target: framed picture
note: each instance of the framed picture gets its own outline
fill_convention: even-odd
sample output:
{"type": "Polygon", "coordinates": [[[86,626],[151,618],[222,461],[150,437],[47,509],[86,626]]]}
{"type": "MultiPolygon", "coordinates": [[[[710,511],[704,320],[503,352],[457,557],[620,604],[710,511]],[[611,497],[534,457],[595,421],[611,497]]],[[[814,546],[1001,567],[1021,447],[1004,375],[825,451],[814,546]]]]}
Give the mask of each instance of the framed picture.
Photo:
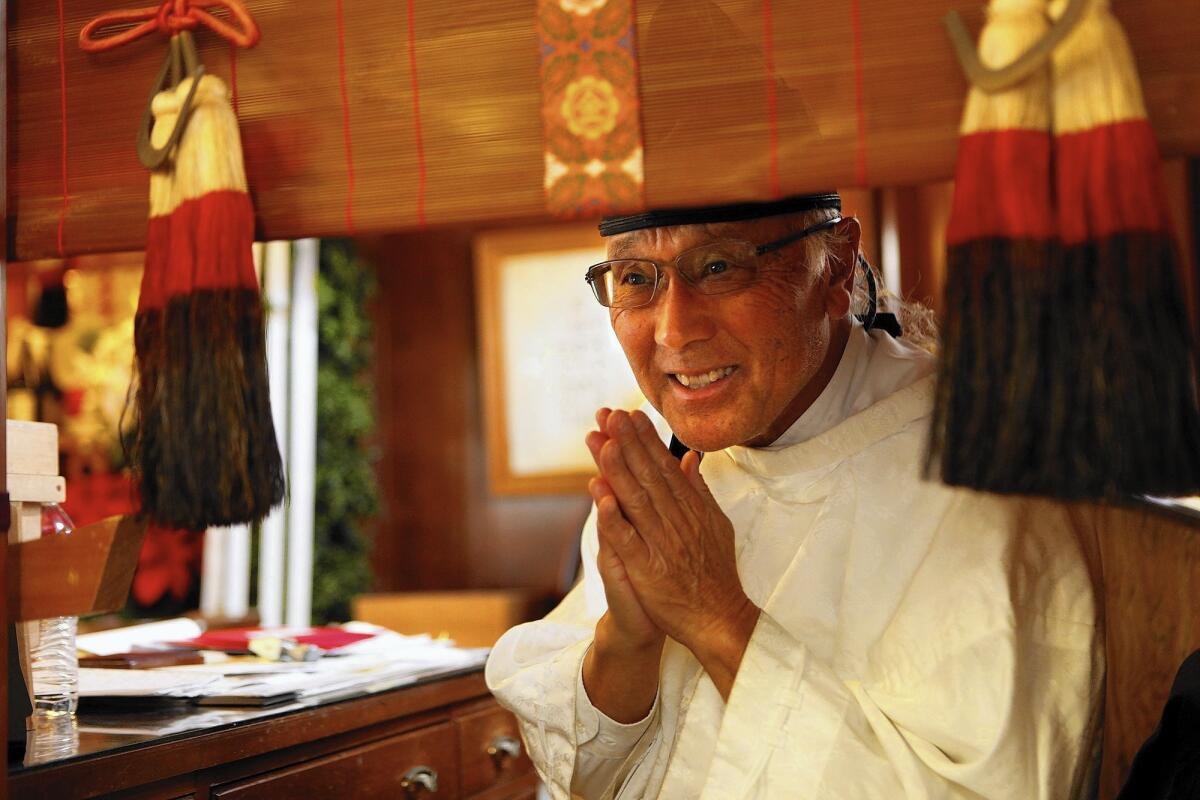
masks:
{"type": "Polygon", "coordinates": [[[634,408],[645,403],[610,326],[607,311],[596,302],[583,277],[588,266],[606,257],[595,223],[483,232],[474,239],[478,329],[482,366],[486,445],[491,489],[499,494],[585,493],[588,479],[597,472],[583,439],[594,426],[594,413],[599,407],[634,408]]]}

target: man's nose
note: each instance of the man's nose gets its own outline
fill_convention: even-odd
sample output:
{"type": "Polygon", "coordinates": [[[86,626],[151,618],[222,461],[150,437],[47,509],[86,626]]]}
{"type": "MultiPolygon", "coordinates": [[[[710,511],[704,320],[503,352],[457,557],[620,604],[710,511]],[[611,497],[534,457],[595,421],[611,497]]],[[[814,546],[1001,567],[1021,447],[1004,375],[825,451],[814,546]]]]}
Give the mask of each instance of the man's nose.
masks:
{"type": "Polygon", "coordinates": [[[716,330],[704,297],[699,296],[695,291],[676,275],[672,275],[659,289],[655,304],[657,312],[655,338],[657,345],[671,349],[682,349],[694,342],[711,338],[716,330]]]}

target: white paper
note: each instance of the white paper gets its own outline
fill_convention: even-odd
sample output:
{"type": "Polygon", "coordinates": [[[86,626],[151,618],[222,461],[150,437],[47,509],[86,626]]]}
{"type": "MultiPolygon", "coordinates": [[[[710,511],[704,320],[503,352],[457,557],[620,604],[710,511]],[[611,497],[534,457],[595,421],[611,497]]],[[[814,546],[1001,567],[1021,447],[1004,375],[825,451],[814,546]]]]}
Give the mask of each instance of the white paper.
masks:
{"type": "Polygon", "coordinates": [[[102,656],[129,652],[139,649],[149,649],[162,646],[167,642],[192,639],[203,633],[203,626],[196,620],[185,618],[176,618],[76,636],[76,648],[98,656],[102,656]]]}
{"type": "Polygon", "coordinates": [[[220,674],[196,672],[180,673],[169,670],[156,670],[81,668],[79,672],[79,693],[81,697],[115,697],[190,696],[203,690],[220,679],[220,674]]]}

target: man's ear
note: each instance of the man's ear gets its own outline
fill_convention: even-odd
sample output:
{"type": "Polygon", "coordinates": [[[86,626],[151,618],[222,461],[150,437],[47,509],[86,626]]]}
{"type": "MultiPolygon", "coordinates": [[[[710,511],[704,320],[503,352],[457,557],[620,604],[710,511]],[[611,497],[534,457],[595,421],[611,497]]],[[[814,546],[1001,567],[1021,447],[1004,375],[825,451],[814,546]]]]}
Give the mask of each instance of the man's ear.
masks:
{"type": "Polygon", "coordinates": [[[828,263],[826,310],[831,319],[841,319],[849,314],[853,292],[860,247],[861,229],[858,219],[852,217],[842,220],[834,229],[836,237],[828,263]]]}

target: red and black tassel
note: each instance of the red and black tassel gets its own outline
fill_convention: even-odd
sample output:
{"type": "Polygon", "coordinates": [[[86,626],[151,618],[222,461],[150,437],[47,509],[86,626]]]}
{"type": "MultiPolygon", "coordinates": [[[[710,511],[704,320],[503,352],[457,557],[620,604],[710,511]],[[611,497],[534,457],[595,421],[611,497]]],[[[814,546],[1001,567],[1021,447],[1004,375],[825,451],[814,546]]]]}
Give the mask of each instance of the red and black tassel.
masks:
{"type": "MultiPolygon", "coordinates": [[[[992,491],[1081,499],[1108,498],[1132,494],[1181,495],[1200,492],[1200,410],[1197,406],[1195,352],[1177,270],[1179,262],[1166,208],[1158,151],[1148,122],[1130,49],[1105,0],[1091,0],[1082,21],[1053,52],[1051,74],[1038,74],[1009,91],[991,95],[972,89],[961,139],[954,209],[948,235],[947,307],[930,460],[947,483],[992,491]],[[1037,125],[1022,125],[1014,108],[999,114],[998,105],[1017,98],[1037,125]],[[1041,129],[1043,115],[1050,119],[1053,138],[1041,129]],[[1052,100],[1044,100],[1043,86],[1053,86],[1052,100]]],[[[992,67],[1012,62],[1066,6],[1058,0],[1040,12],[1032,0],[993,0],[980,54],[992,67]],[[1020,15],[1029,25],[1000,24],[1020,15]]]]}
{"type": "MultiPolygon", "coordinates": [[[[994,93],[971,89],[962,120],[954,199],[948,231],[947,277],[938,388],[932,431],[931,458],[947,483],[1000,491],[1024,491],[1025,469],[1033,462],[1041,439],[1028,422],[1040,413],[1042,389],[1054,368],[1041,348],[1047,322],[1044,312],[1055,225],[1052,202],[1050,70],[1048,66],[1010,89],[994,93]]],[[[1043,36],[1049,27],[1044,4],[1035,0],[992,0],[980,44],[980,58],[987,67],[1007,65],[1043,36]]]]}
{"type": "MultiPolygon", "coordinates": [[[[284,498],[284,476],[270,409],[260,291],[252,259],[254,214],[247,191],[239,134],[224,82],[206,74],[200,80],[182,138],[161,169],[151,173],[151,209],[144,276],[134,328],[138,375],[135,459],[144,511],[163,527],[193,530],[258,520],[284,498]]],[[[178,86],[155,96],[152,144],[160,145],[174,127],[194,78],[185,78],[178,86]]]]}

